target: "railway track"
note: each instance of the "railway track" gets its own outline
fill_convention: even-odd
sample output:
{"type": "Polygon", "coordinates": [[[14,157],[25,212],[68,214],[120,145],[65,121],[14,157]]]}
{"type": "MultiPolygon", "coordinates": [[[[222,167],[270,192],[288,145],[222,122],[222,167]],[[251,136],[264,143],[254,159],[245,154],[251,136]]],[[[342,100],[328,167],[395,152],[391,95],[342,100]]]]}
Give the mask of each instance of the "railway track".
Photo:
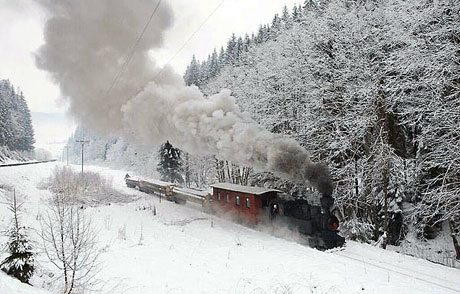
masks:
{"type": "Polygon", "coordinates": [[[333,254],[362,263],[368,265],[404,276],[409,277],[414,279],[449,291],[449,293],[460,293],[460,282],[456,283],[442,278],[433,276],[419,271],[415,271],[412,269],[396,266],[392,264],[381,261],[363,257],[359,255],[345,250],[346,251],[338,251],[332,252],[333,254]],[[415,275],[408,273],[409,272],[415,273],[415,275]]]}
{"type": "Polygon", "coordinates": [[[52,160],[41,161],[27,162],[22,162],[7,164],[0,164],[0,168],[5,167],[9,167],[25,165],[38,164],[43,163],[54,162],[58,160],[54,159],[52,160]]]}

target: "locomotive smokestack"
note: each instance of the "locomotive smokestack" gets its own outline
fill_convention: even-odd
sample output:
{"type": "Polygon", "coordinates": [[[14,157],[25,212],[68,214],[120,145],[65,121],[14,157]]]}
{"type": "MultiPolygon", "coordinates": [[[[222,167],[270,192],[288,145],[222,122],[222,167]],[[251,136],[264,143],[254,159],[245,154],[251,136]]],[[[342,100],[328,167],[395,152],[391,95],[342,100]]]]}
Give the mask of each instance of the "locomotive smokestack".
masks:
{"type": "Polygon", "coordinates": [[[176,146],[193,154],[214,154],[220,158],[244,165],[273,172],[278,175],[304,184],[307,179],[324,195],[332,195],[332,188],[329,173],[324,166],[312,163],[307,152],[293,139],[269,132],[256,123],[247,113],[241,111],[230,91],[225,89],[209,97],[205,97],[196,86],[185,86],[182,77],[168,68],[161,70],[151,58],[151,49],[161,47],[164,33],[172,24],[172,10],[166,1],[135,0],[131,1],[119,0],[36,0],[50,13],[44,32],[45,43],[37,52],[36,63],[39,68],[48,71],[59,86],[63,97],[68,102],[71,114],[82,123],[101,133],[122,136],[141,144],[156,146],[168,140],[176,146]],[[145,24],[152,14],[150,26],[143,31],[145,24]],[[127,56],[135,44],[135,50],[131,56],[127,56]],[[142,38],[137,39],[141,31],[145,32],[142,38]]]}
{"type": "Polygon", "coordinates": [[[325,197],[331,197],[333,192],[333,186],[331,177],[327,167],[322,164],[311,164],[306,167],[305,173],[305,177],[312,185],[316,187],[319,192],[325,197]]]}

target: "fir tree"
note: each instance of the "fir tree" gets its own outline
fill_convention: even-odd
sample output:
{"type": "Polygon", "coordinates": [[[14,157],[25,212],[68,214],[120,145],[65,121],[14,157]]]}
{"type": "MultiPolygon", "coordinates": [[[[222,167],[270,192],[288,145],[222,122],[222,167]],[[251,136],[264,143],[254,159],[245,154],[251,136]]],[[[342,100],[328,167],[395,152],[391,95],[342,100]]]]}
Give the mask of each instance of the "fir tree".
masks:
{"type": "Polygon", "coordinates": [[[190,64],[187,68],[186,72],[184,75],[184,80],[187,86],[188,85],[194,85],[199,86],[200,84],[200,68],[199,63],[196,59],[195,55],[193,55],[192,60],[190,64]]]}
{"type": "Polygon", "coordinates": [[[248,51],[250,46],[251,46],[251,39],[248,34],[246,34],[244,39],[243,50],[245,52],[247,52],[248,51]]]}
{"type": "Polygon", "coordinates": [[[227,65],[231,65],[235,63],[237,57],[236,55],[237,49],[236,51],[237,44],[237,40],[235,34],[233,33],[227,44],[226,53],[226,60],[225,58],[226,63],[225,64],[227,65]]]}
{"type": "Polygon", "coordinates": [[[161,180],[170,182],[175,183],[183,183],[184,181],[182,176],[183,172],[182,164],[183,165],[181,154],[181,150],[177,148],[174,148],[168,141],[161,146],[159,152],[159,161],[157,166],[157,170],[161,176],[161,180]]]}
{"type": "Polygon", "coordinates": [[[294,21],[298,21],[299,17],[299,13],[297,5],[294,5],[293,9],[292,10],[292,18],[294,21]]]}
{"type": "Polygon", "coordinates": [[[20,135],[17,141],[16,150],[27,151],[33,150],[33,145],[35,142],[34,137],[34,133],[32,125],[31,115],[24,96],[20,91],[17,97],[18,109],[20,116],[20,135]]]}
{"type": "Polygon", "coordinates": [[[289,28],[291,23],[291,16],[288,9],[286,5],[283,8],[281,20],[285,27],[289,28]]]}
{"type": "Polygon", "coordinates": [[[34,254],[26,233],[25,231],[25,227],[20,226],[19,221],[19,216],[21,204],[17,204],[15,193],[13,196],[13,202],[10,206],[9,209],[13,214],[14,219],[12,228],[8,230],[9,240],[8,245],[9,255],[0,265],[0,269],[9,275],[14,277],[24,283],[28,283],[35,270],[34,261],[34,254]]]}
{"type": "Polygon", "coordinates": [[[220,51],[218,58],[218,66],[220,70],[225,64],[226,60],[226,56],[225,51],[222,45],[220,51]]]}
{"type": "Polygon", "coordinates": [[[13,86],[8,80],[0,80],[0,146],[7,146],[10,150],[29,151],[33,150],[33,145],[35,141],[30,112],[23,94],[19,89],[15,90],[13,86]]]}
{"type": "Polygon", "coordinates": [[[211,57],[209,67],[209,76],[212,77],[216,76],[219,70],[219,58],[216,49],[214,49],[214,50],[211,57]]]}

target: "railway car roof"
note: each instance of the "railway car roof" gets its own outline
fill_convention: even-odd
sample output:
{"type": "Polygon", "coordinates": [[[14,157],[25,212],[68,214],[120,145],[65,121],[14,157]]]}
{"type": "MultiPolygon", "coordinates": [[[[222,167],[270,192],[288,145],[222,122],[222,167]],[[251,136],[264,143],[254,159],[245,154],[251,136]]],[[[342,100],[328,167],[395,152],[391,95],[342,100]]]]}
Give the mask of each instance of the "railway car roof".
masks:
{"type": "Polygon", "coordinates": [[[261,187],[249,186],[244,186],[235,184],[227,183],[215,183],[217,184],[212,184],[211,187],[216,188],[233,191],[250,194],[259,195],[270,192],[282,192],[282,191],[274,189],[261,187]]]}

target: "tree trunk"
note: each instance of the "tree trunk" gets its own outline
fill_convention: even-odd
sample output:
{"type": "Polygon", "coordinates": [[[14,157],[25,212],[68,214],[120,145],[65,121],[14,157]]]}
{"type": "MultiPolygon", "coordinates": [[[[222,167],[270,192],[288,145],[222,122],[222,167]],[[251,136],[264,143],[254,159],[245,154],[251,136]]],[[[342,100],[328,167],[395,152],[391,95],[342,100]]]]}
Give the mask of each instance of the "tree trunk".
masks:
{"type": "Polygon", "coordinates": [[[185,153],[185,181],[186,187],[190,188],[190,163],[189,154],[187,153],[185,153]]]}
{"type": "Polygon", "coordinates": [[[221,161],[216,158],[215,159],[216,169],[217,177],[219,182],[225,182],[225,173],[223,167],[223,161],[221,161]]]}
{"type": "Polygon", "coordinates": [[[355,158],[355,165],[354,163],[355,173],[355,179],[354,179],[356,199],[360,198],[359,197],[359,189],[358,174],[357,161],[355,158]]]}
{"type": "Polygon", "coordinates": [[[227,171],[227,176],[229,180],[229,182],[232,178],[230,172],[230,170],[228,161],[226,161],[225,164],[226,166],[225,167],[227,171]]]}
{"type": "Polygon", "coordinates": [[[460,246],[456,237],[455,227],[453,222],[450,218],[449,223],[449,225],[451,233],[451,235],[454,247],[456,254],[456,259],[459,260],[460,260],[460,246]]]}
{"type": "Polygon", "coordinates": [[[383,172],[383,184],[384,204],[384,235],[382,245],[382,249],[386,249],[388,237],[388,222],[389,224],[388,215],[388,194],[389,176],[389,172],[388,159],[386,159],[386,163],[383,172]]]}

